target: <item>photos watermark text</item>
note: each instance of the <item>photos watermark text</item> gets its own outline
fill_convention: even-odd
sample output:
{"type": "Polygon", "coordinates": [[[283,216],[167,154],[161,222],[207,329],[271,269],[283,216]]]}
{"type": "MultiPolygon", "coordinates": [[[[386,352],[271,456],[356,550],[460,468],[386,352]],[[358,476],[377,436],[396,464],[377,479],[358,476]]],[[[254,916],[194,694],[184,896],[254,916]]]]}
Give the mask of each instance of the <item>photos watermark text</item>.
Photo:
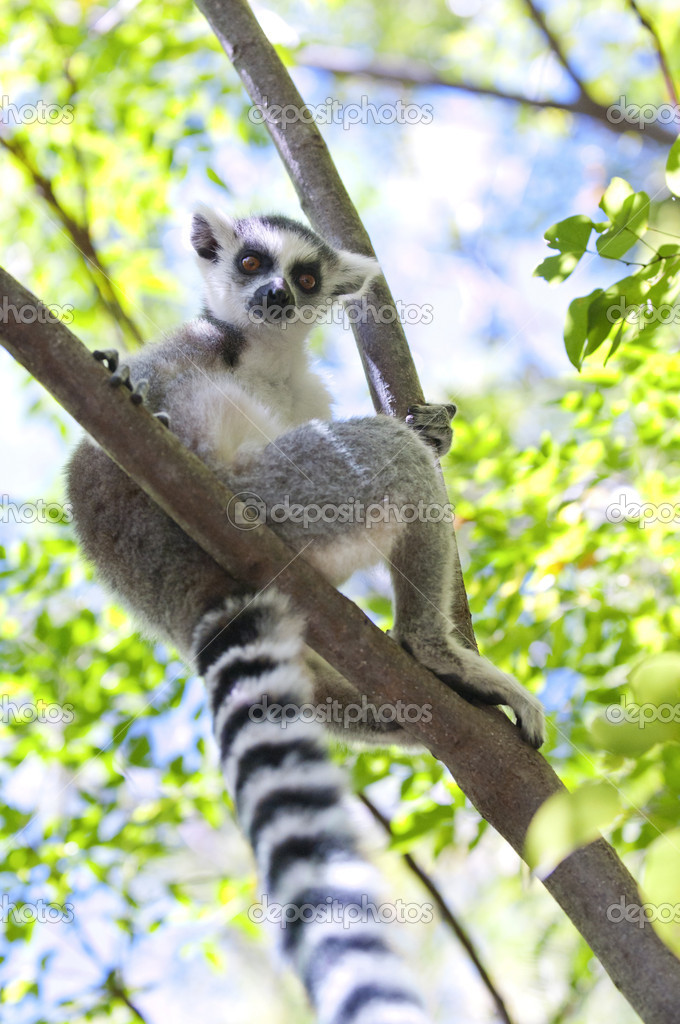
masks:
{"type": "Polygon", "coordinates": [[[35,501],[19,502],[12,500],[6,495],[0,495],[0,523],[30,524],[32,523],[67,524],[72,521],[72,507],[70,503],[62,504],[55,502],[47,502],[40,498],[35,501]]]}
{"type": "Polygon", "coordinates": [[[293,501],[288,494],[282,500],[270,506],[259,496],[253,492],[239,492],[230,499],[226,509],[227,518],[231,524],[242,530],[249,530],[266,523],[277,525],[290,522],[301,525],[303,529],[309,529],[317,524],[362,525],[368,530],[383,525],[397,524],[454,522],[455,506],[449,503],[428,503],[421,499],[418,503],[402,503],[391,501],[387,494],[380,502],[367,503],[351,496],[343,503],[305,504],[293,501]]]}
{"type": "Polygon", "coordinates": [[[426,724],[432,720],[432,704],[408,704],[400,700],[393,703],[380,704],[370,703],[364,694],[359,702],[343,703],[337,699],[327,698],[325,702],[298,704],[294,703],[282,704],[271,702],[266,693],[260,702],[251,706],[248,713],[251,720],[255,722],[267,721],[279,724],[283,729],[295,722],[318,722],[325,725],[338,725],[346,729],[352,725],[361,723],[379,726],[389,724],[407,725],[422,722],[426,724]]]}
{"type": "Polygon", "coordinates": [[[265,893],[261,902],[250,907],[248,914],[249,919],[258,925],[265,921],[281,925],[284,929],[290,925],[298,923],[325,923],[338,925],[345,929],[359,923],[431,923],[434,917],[434,906],[429,903],[406,903],[401,900],[391,903],[376,904],[366,895],[361,896],[360,902],[344,902],[328,895],[323,903],[287,904],[272,903],[265,893]]]}
{"type": "Polygon", "coordinates": [[[270,103],[268,97],[263,97],[262,102],[250,108],[247,118],[254,124],[275,124],[283,127],[295,123],[315,123],[319,125],[340,125],[346,130],[356,125],[363,124],[376,126],[389,125],[400,125],[431,124],[433,120],[433,107],[430,103],[421,104],[398,102],[377,105],[366,95],[361,95],[359,102],[343,103],[329,96],[323,103],[302,105],[270,103]]]}

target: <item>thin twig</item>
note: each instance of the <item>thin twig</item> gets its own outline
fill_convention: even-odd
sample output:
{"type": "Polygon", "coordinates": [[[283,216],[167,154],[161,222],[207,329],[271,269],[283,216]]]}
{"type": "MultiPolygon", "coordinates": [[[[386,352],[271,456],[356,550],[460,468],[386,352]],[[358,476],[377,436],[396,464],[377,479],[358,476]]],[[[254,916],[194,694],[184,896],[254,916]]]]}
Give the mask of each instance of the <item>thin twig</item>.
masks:
{"type": "Polygon", "coordinates": [[[640,23],[652,36],[663,76],[665,81],[669,96],[674,105],[678,107],[679,103],[678,94],[664,50],[661,41],[660,37],[655,27],[648,17],[640,10],[635,0],[628,0],[629,5],[637,17],[640,23]]]}
{"type": "MultiPolygon", "coordinates": [[[[87,169],[83,153],[78,144],[74,133],[71,143],[74,160],[79,172],[79,186],[82,222],[89,223],[87,169]]],[[[69,55],[64,64],[64,75],[69,87],[67,102],[71,102],[77,94],[80,87],[71,70],[71,59],[69,55]]]]}
{"type": "Polygon", "coordinates": [[[119,969],[109,969],[99,956],[75,918],[71,924],[72,930],[85,953],[102,972],[106,972],[106,978],[102,986],[105,991],[125,1004],[142,1024],[149,1024],[148,1020],[132,1001],[123,982],[121,973],[119,969]]]}
{"type": "Polygon", "coordinates": [[[296,55],[298,64],[329,72],[338,76],[360,76],[410,87],[435,86],[461,91],[473,95],[493,98],[537,109],[556,109],[578,116],[587,116],[617,134],[627,134],[635,130],[658,142],[669,144],[675,137],[675,133],[658,124],[642,124],[620,120],[611,120],[608,115],[609,108],[592,99],[581,82],[579,96],[573,101],[533,98],[526,95],[460,79],[452,72],[436,71],[432,66],[417,60],[382,55],[367,58],[364,54],[350,48],[319,45],[304,46],[296,55]]]}
{"type": "MultiPolygon", "coordinates": [[[[467,931],[454,914],[434,880],[418,863],[410,853],[404,853],[400,855],[410,870],[419,880],[431,895],[438,907],[442,917],[454,933],[472,961],[496,1006],[499,1018],[507,1024],[514,1024],[503,999],[483,964],[470,936],[467,931]]],[[[363,791],[357,795],[376,820],[383,828],[389,836],[394,837],[390,822],[363,791]]]]}
{"type": "Polygon", "coordinates": [[[95,247],[87,224],[78,223],[62,204],[56,195],[52,182],[38,170],[25,148],[18,140],[0,136],[0,143],[24,169],[28,174],[37,190],[57,216],[66,231],[83,258],[98,295],[116,326],[125,328],[137,344],[142,344],[143,337],[137,325],[121,306],[115,291],[109,271],[103,263],[95,247]]]}
{"type": "Polygon", "coordinates": [[[139,1009],[132,1001],[128,995],[120,980],[119,972],[114,972],[107,980],[107,991],[114,997],[124,1003],[142,1024],[149,1024],[148,1020],[139,1009]]]}
{"type": "Polygon", "coordinates": [[[554,34],[550,28],[543,13],[532,0],[525,0],[525,4],[532,19],[538,27],[546,40],[552,52],[579,90],[582,95],[588,95],[584,85],[568,58],[560,40],[554,34]]]}

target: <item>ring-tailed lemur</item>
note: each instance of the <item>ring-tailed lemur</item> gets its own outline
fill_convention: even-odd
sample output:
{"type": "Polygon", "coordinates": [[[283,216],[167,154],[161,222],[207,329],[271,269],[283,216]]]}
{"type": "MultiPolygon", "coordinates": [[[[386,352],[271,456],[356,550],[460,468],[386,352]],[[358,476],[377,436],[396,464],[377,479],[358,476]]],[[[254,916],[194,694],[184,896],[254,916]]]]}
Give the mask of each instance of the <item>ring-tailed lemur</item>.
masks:
{"type": "MultiPolygon", "coordinates": [[[[252,510],[336,585],[358,568],[386,558],[394,582],[395,639],[452,687],[479,701],[510,705],[525,739],[536,747],[544,740],[542,706],[516,682],[456,642],[451,624],[452,526],[446,517],[373,515],[369,521],[346,510],[440,506],[445,499],[431,444],[440,454],[450,447],[453,407],[417,406],[409,412],[410,427],[386,416],[332,421],[327,389],[310,367],[304,339],[335,298],[361,295],[380,270],[374,259],[332,248],[308,228],[279,215],[233,220],[204,207],[193,218],[192,241],[205,282],[205,312],[162,341],[147,346],[123,368],[112,351],[95,353],[112,369],[111,383],[126,385],[241,498],[241,526],[252,526],[252,510]],[[295,509],[344,509],[346,514],[295,516],[295,509]],[[273,517],[274,508],[289,507],[291,515],[273,517]]],[[[199,670],[207,685],[221,761],[243,830],[252,843],[269,902],[309,911],[283,931],[285,951],[305,983],[321,1024],[425,1024],[421,1002],[370,913],[348,927],[342,909],[376,900],[375,886],[345,811],[343,784],[325,751],[323,731],[318,723],[262,714],[262,701],[287,710],[312,700],[323,708],[331,697],[344,705],[357,701],[357,691],[303,646],[303,623],[284,596],[271,587],[257,594],[245,593],[91,441],[83,439],[68,466],[68,489],[80,544],[106,584],[151,635],[169,640],[199,670]]],[[[407,739],[399,727],[366,721],[360,736],[380,742],[407,739]]]]}

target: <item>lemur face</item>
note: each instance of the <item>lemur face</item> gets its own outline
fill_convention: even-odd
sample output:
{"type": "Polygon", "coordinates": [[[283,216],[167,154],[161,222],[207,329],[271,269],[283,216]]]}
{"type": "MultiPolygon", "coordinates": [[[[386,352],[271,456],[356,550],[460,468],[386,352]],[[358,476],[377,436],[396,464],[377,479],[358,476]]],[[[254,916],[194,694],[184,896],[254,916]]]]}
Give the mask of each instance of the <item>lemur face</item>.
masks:
{"type": "Polygon", "coordinates": [[[379,271],[378,263],[372,258],[333,248],[307,227],[283,216],[260,216],[232,220],[217,211],[202,207],[193,217],[191,238],[206,285],[206,300],[210,312],[217,318],[245,330],[279,331],[283,328],[305,334],[329,311],[334,299],[361,295],[379,271]]]}

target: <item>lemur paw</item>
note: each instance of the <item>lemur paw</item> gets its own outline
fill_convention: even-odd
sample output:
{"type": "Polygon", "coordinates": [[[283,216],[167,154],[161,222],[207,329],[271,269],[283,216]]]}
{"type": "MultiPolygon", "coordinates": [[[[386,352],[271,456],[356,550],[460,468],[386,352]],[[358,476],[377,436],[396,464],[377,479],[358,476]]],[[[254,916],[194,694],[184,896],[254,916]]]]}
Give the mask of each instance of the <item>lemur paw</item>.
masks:
{"type": "Polygon", "coordinates": [[[454,403],[444,405],[432,404],[413,405],[407,408],[406,424],[419,433],[427,443],[433,446],[439,459],[449,451],[452,442],[453,432],[450,423],[458,410],[454,403]]]}
{"type": "Polygon", "coordinates": [[[110,382],[111,386],[118,387],[122,385],[131,390],[131,401],[138,405],[143,403],[149,388],[148,381],[142,380],[133,385],[130,379],[130,370],[128,365],[119,363],[119,353],[114,349],[96,350],[93,353],[94,358],[103,363],[111,373],[110,382]]]}
{"type": "Polygon", "coordinates": [[[509,706],[514,713],[522,738],[533,747],[539,748],[545,740],[545,716],[541,703],[514,678],[499,670],[475,652],[462,647],[447,637],[423,640],[419,637],[398,637],[398,642],[421,663],[432,670],[446,685],[470,701],[479,703],[509,706]]]}
{"type": "Polygon", "coordinates": [[[102,362],[112,373],[117,369],[119,361],[119,356],[117,350],[113,349],[109,349],[105,350],[93,350],[93,357],[98,361],[102,362]]]}

